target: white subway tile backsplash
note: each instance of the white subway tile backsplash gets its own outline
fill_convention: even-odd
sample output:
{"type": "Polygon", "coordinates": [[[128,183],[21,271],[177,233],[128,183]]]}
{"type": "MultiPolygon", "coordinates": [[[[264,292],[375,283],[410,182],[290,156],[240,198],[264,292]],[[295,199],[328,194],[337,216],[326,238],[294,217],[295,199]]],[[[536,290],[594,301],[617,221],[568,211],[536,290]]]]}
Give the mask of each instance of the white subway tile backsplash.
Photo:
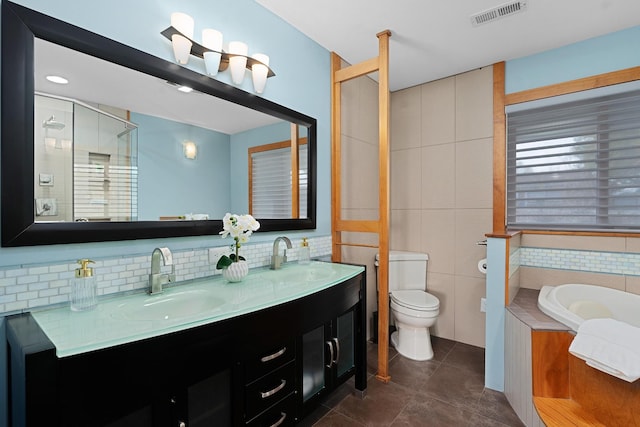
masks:
{"type": "Polygon", "coordinates": [[[520,265],[527,267],[535,267],[612,274],[635,276],[640,276],[640,253],[607,252],[576,250],[569,250],[527,247],[523,247],[518,250],[520,265]]]}
{"type": "MultiPolygon", "coordinates": [[[[11,266],[0,270],[0,314],[11,313],[48,305],[64,303],[68,301],[72,281],[77,264],[75,259],[66,263],[49,265],[42,264],[11,266]]],[[[102,296],[117,293],[146,290],[150,270],[151,254],[131,257],[114,257],[95,260],[94,268],[98,283],[98,295],[102,296]]],[[[173,251],[173,258],[177,282],[221,274],[220,270],[215,270],[215,264],[209,264],[209,248],[173,251]]],[[[273,247],[272,243],[243,244],[240,254],[247,259],[251,269],[269,265],[273,247]]],[[[331,236],[308,239],[312,257],[320,257],[330,255],[332,249],[331,236]]],[[[292,240],[292,249],[287,250],[288,262],[296,262],[298,258],[298,250],[302,242],[302,238],[292,240]]],[[[232,253],[228,244],[215,249],[226,254],[232,253]]],[[[171,267],[162,267],[163,272],[169,272],[171,267]]],[[[281,243],[280,253],[285,249],[281,243]]]]}

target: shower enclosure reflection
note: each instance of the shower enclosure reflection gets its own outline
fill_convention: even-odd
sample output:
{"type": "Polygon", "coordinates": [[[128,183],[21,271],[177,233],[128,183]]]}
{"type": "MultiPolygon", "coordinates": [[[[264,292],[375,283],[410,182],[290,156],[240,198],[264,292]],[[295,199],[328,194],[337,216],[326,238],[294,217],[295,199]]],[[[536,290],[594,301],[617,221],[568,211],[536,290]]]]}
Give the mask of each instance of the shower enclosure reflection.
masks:
{"type": "Polygon", "coordinates": [[[38,93],[35,97],[35,167],[34,192],[35,196],[34,217],[36,222],[67,221],[134,221],[138,218],[137,195],[138,181],[137,126],[128,120],[128,112],[107,106],[91,106],[80,101],[38,93]]]}

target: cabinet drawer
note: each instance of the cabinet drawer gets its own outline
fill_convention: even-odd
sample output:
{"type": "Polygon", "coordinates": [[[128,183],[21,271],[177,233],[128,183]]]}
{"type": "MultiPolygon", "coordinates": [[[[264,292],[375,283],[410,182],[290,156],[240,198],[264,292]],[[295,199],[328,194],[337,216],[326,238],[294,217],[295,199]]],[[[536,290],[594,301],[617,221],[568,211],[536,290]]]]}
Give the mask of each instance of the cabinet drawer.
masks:
{"type": "Polygon", "coordinates": [[[295,390],[295,362],[292,361],[284,366],[246,386],[245,391],[245,402],[246,418],[250,419],[257,415],[295,390]]]}
{"type": "Polygon", "coordinates": [[[274,348],[252,359],[248,360],[245,364],[246,380],[246,384],[250,383],[255,380],[265,375],[275,369],[295,359],[295,343],[293,340],[280,346],[274,348]]]}
{"type": "Polygon", "coordinates": [[[279,402],[254,419],[247,423],[247,427],[281,427],[294,425],[297,416],[296,411],[297,404],[296,399],[297,395],[294,392],[283,400],[279,402]]]}

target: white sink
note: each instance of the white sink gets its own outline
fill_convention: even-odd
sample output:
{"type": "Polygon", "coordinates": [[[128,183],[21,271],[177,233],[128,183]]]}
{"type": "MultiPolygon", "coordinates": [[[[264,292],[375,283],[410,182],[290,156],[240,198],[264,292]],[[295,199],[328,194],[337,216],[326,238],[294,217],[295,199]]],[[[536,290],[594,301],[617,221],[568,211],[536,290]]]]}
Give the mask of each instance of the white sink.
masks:
{"type": "Polygon", "coordinates": [[[200,290],[196,289],[180,291],[164,294],[147,296],[143,299],[133,299],[117,305],[111,317],[129,320],[152,321],[170,321],[194,316],[217,311],[226,301],[207,290],[200,290]]]}

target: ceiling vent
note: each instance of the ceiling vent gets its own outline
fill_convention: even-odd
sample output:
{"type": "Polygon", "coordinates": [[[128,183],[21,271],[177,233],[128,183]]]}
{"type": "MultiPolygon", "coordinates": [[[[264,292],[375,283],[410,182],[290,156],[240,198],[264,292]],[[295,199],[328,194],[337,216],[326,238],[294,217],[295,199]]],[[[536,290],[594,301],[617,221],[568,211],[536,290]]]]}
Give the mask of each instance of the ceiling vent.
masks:
{"type": "Polygon", "coordinates": [[[492,22],[501,18],[525,11],[527,7],[527,0],[520,0],[503,4],[471,16],[471,21],[473,26],[477,26],[491,22],[492,22]]]}

